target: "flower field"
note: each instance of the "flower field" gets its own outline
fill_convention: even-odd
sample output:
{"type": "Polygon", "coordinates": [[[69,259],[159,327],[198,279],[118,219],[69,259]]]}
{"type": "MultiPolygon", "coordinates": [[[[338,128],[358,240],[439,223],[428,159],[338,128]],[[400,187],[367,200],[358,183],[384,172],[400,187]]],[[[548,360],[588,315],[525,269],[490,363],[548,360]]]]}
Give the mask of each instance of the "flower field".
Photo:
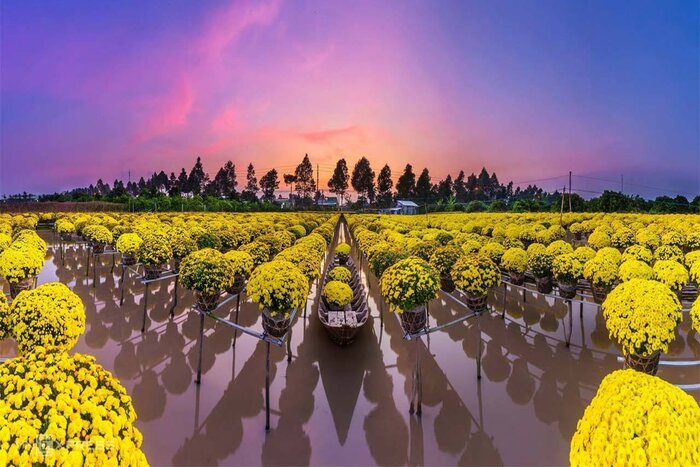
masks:
{"type": "Polygon", "coordinates": [[[450,213],[408,216],[313,213],[57,213],[0,215],[0,274],[9,297],[0,303],[0,356],[11,357],[0,365],[0,413],[0,465],[81,463],[102,464],[333,463],[334,451],[358,464],[443,463],[513,464],[524,460],[510,445],[525,430],[532,445],[556,438],[550,449],[525,447],[525,459],[538,464],[700,464],[700,429],[698,402],[700,335],[700,218],[694,215],[450,213]],[[351,271],[340,264],[323,276],[328,259],[335,257],[358,265],[368,290],[371,323],[350,348],[333,347],[320,329],[313,305],[323,299],[334,310],[344,310],[354,301],[351,271]],[[272,430],[262,435],[263,367],[272,358],[272,430]],[[420,417],[408,413],[408,399],[413,400],[418,381],[424,409],[420,417]],[[641,406],[659,430],[627,420],[641,406]],[[262,338],[257,340],[224,324],[234,322],[262,338]],[[422,449],[416,452],[412,431],[420,430],[422,449]],[[598,423],[601,414],[620,406],[609,421],[598,423]],[[271,336],[281,341],[266,358],[271,336]],[[517,434],[500,422],[511,416],[517,434]],[[389,434],[380,429],[389,422],[398,427],[389,434]],[[200,386],[193,382],[199,368],[204,377],[200,386]],[[199,326],[220,310],[224,315],[199,326]],[[677,424],[663,422],[679,413],[677,424]]]}

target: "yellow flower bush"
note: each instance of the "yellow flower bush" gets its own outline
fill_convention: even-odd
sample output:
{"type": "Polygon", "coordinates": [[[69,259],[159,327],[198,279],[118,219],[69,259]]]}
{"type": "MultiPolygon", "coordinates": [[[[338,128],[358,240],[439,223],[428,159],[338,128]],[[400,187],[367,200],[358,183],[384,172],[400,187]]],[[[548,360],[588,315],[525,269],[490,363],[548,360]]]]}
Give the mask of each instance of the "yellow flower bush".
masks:
{"type": "Polygon", "coordinates": [[[572,252],[567,254],[561,254],[555,257],[552,263],[552,272],[555,279],[559,282],[567,284],[577,284],[579,280],[583,277],[583,266],[574,255],[572,252]]]}
{"type": "Polygon", "coordinates": [[[135,233],[124,233],[118,237],[116,244],[116,249],[118,252],[136,257],[138,254],[141,245],[143,241],[139,235],[135,233]]]}
{"type": "Polygon", "coordinates": [[[672,260],[659,260],[653,265],[654,278],[658,281],[666,285],[671,289],[678,293],[689,280],[689,276],[688,272],[682,264],[672,260]]]}
{"type": "Polygon", "coordinates": [[[320,277],[320,264],[322,259],[322,255],[319,255],[317,250],[314,249],[310,246],[302,244],[297,244],[284,250],[274,258],[276,259],[289,261],[297,267],[307,278],[310,281],[320,277]]]}
{"type": "Polygon", "coordinates": [[[309,280],[292,262],[277,259],[258,266],[252,273],[247,286],[247,294],[254,302],[258,303],[261,309],[266,308],[270,310],[272,317],[283,312],[286,317],[291,309],[304,307],[309,293],[309,280]]]}
{"type": "Polygon", "coordinates": [[[496,264],[500,264],[502,257],[506,250],[506,248],[501,244],[497,242],[491,242],[486,244],[479,250],[479,254],[487,256],[496,264]]]}
{"type": "Polygon", "coordinates": [[[528,251],[528,267],[535,277],[540,278],[547,277],[552,274],[552,265],[554,257],[544,249],[537,248],[532,250],[532,252],[528,251]]]}
{"type": "Polygon", "coordinates": [[[233,274],[247,279],[250,275],[254,267],[253,257],[248,252],[237,250],[232,250],[225,253],[224,256],[229,262],[231,266],[233,274]]]}
{"type": "Polygon", "coordinates": [[[546,248],[546,252],[553,257],[555,257],[559,255],[573,253],[574,250],[571,244],[568,243],[563,240],[557,240],[549,244],[546,248]]]}
{"type": "Polygon", "coordinates": [[[679,247],[672,245],[662,245],[653,252],[654,260],[658,261],[661,260],[669,260],[676,261],[680,263],[684,262],[684,255],[682,251],[679,247]]]}
{"type": "Polygon", "coordinates": [[[635,240],[635,235],[633,231],[628,228],[623,227],[616,230],[611,236],[610,240],[613,247],[620,248],[626,248],[634,244],[635,240]]]}
{"type": "Polygon", "coordinates": [[[347,268],[343,266],[336,266],[328,272],[328,276],[329,280],[342,282],[346,283],[350,283],[352,279],[352,272],[347,268]]]}
{"type": "Polygon", "coordinates": [[[12,237],[8,234],[0,233],[0,253],[6,249],[11,245],[12,241],[12,237]]]}
{"type": "Polygon", "coordinates": [[[690,312],[692,327],[697,333],[700,333],[700,298],[696,299],[691,307],[690,312]]]}
{"type": "Polygon", "coordinates": [[[101,225],[88,225],[83,229],[82,233],[85,238],[89,241],[98,244],[107,245],[113,243],[113,237],[111,231],[105,227],[101,225]]]}
{"type": "Polygon", "coordinates": [[[0,276],[4,277],[10,284],[16,284],[25,279],[36,277],[44,266],[44,254],[31,245],[18,242],[14,242],[10,247],[4,250],[0,255],[0,276]]]}
{"type": "Polygon", "coordinates": [[[583,264],[592,259],[596,256],[596,252],[592,248],[585,246],[580,246],[575,249],[573,253],[580,263],[583,264]]]}
{"type": "Polygon", "coordinates": [[[590,247],[596,250],[600,249],[604,247],[607,247],[611,245],[611,240],[609,236],[605,233],[601,231],[595,231],[588,237],[587,242],[590,247]]]}
{"type": "Polygon", "coordinates": [[[147,461],[141,449],[142,435],[134,425],[136,415],[130,398],[121,384],[91,356],[77,354],[70,356],[64,352],[39,347],[34,351],[0,365],[0,456],[0,465],[99,465],[146,466],[147,461]]]}
{"type": "Polygon", "coordinates": [[[689,278],[696,284],[700,284],[700,261],[695,261],[690,268],[689,274],[689,278]]]}
{"type": "Polygon", "coordinates": [[[168,239],[170,247],[172,251],[173,258],[180,260],[198,249],[197,244],[191,234],[185,229],[181,227],[175,227],[168,232],[168,239]]]}
{"type": "Polygon", "coordinates": [[[658,234],[647,228],[637,230],[635,237],[636,242],[652,251],[661,245],[661,240],[658,234]]]}
{"type": "Polygon", "coordinates": [[[428,302],[432,299],[437,297],[440,284],[439,275],[429,263],[417,257],[411,256],[396,263],[384,271],[380,280],[380,290],[389,305],[391,310],[398,313],[411,310],[428,302]]]}
{"type": "Polygon", "coordinates": [[[618,278],[618,267],[615,262],[605,257],[598,257],[598,256],[585,263],[584,268],[584,278],[591,282],[592,285],[606,287],[612,286],[618,278]]]}
{"type": "Polygon", "coordinates": [[[255,241],[247,244],[240,247],[239,250],[248,253],[253,259],[255,267],[256,267],[268,261],[270,257],[270,248],[266,243],[260,242],[255,241]]]}
{"type": "Polygon", "coordinates": [[[569,461],[572,466],[649,466],[683,466],[700,465],[700,409],[693,397],[671,384],[657,377],[633,370],[616,370],[604,378],[596,394],[579,421],[571,442],[569,461]]]}
{"type": "Polygon", "coordinates": [[[658,351],[666,352],[669,344],[675,337],[675,329],[682,317],[681,305],[677,297],[665,284],[652,280],[632,279],[617,286],[607,297],[602,305],[602,309],[609,335],[617,340],[626,355],[648,356],[658,351]]]}
{"type": "Polygon", "coordinates": [[[458,288],[466,292],[475,296],[482,296],[487,294],[490,289],[500,284],[501,278],[501,274],[497,265],[487,257],[483,255],[473,255],[471,256],[463,256],[454,265],[451,273],[453,281],[458,288]]]}
{"type": "Polygon", "coordinates": [[[632,279],[645,279],[649,280],[654,278],[654,272],[651,266],[642,261],[634,259],[628,259],[621,264],[619,268],[618,274],[621,281],[626,282],[632,279]]]}
{"type": "Polygon", "coordinates": [[[227,260],[223,254],[216,250],[207,248],[193,252],[182,260],[179,271],[182,282],[185,287],[205,295],[215,295],[220,293],[225,289],[232,286],[234,282],[234,272],[231,263],[227,260]]]}
{"type": "Polygon", "coordinates": [[[652,251],[645,247],[641,245],[633,245],[627,248],[626,248],[622,256],[622,261],[625,261],[629,259],[633,259],[642,261],[650,265],[653,261],[653,255],[652,251]]]}
{"type": "Polygon", "coordinates": [[[166,264],[173,256],[173,254],[169,239],[166,234],[160,232],[156,232],[145,235],[139,249],[138,256],[141,262],[146,265],[156,266],[166,264]]]}
{"type": "Polygon", "coordinates": [[[6,316],[5,325],[8,332],[17,342],[19,353],[25,353],[31,351],[36,347],[56,347],[63,350],[69,350],[76,344],[79,337],[85,330],[86,317],[84,307],[80,297],[62,283],[55,282],[41,285],[35,289],[23,291],[14,299],[6,316]]]}
{"type": "Polygon", "coordinates": [[[322,295],[326,302],[335,307],[342,308],[351,303],[353,296],[353,291],[346,283],[339,281],[331,280],[325,284],[322,293],[322,295]]]}
{"type": "Polygon", "coordinates": [[[6,338],[11,336],[8,329],[9,307],[8,301],[6,296],[4,293],[0,293],[0,341],[6,338]]]}
{"type": "Polygon", "coordinates": [[[76,228],[74,224],[69,220],[65,218],[63,218],[56,221],[55,225],[56,231],[60,234],[71,234],[76,232],[76,228]]]}
{"type": "Polygon", "coordinates": [[[501,267],[506,271],[517,273],[524,273],[527,268],[528,256],[526,251],[521,248],[509,248],[503,255],[501,259],[501,267]]]}
{"type": "Polygon", "coordinates": [[[450,277],[451,271],[454,264],[463,254],[462,250],[458,247],[453,245],[448,245],[436,249],[430,258],[429,263],[439,273],[441,277],[450,277]]]}
{"type": "Polygon", "coordinates": [[[694,264],[700,260],[700,250],[696,250],[690,252],[685,255],[684,260],[686,267],[690,269],[694,264]]]}

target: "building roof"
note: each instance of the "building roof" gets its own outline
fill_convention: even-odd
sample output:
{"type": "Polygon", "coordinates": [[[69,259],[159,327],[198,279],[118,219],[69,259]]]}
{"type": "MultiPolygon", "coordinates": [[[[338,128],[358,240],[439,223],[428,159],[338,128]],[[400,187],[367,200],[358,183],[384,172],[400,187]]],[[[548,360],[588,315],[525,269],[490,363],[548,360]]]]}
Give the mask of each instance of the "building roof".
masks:
{"type": "Polygon", "coordinates": [[[397,205],[404,207],[418,207],[418,206],[415,202],[407,200],[397,200],[397,205]]]}

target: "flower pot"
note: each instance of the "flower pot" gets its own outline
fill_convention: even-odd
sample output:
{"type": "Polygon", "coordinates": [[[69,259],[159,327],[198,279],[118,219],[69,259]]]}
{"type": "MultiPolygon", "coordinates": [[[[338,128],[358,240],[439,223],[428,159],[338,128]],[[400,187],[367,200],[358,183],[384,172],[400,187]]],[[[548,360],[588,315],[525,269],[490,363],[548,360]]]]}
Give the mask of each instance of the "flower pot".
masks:
{"type": "Polygon", "coordinates": [[[399,314],[404,331],[409,334],[415,334],[425,329],[427,322],[427,312],[426,305],[424,304],[416,307],[411,310],[406,310],[399,314]]]}
{"type": "Polygon", "coordinates": [[[571,284],[571,283],[558,282],[559,295],[565,299],[574,299],[577,294],[577,284],[575,283],[571,284]]]}
{"type": "Polygon", "coordinates": [[[605,300],[607,296],[610,292],[612,288],[611,286],[601,285],[591,285],[594,302],[598,304],[602,304],[605,300]]]}
{"type": "Polygon", "coordinates": [[[441,288],[444,292],[450,293],[454,291],[455,289],[455,285],[453,279],[449,276],[441,276],[440,280],[441,288]]]}
{"type": "Polygon", "coordinates": [[[553,288],[553,283],[552,276],[548,276],[544,277],[535,277],[536,284],[536,288],[539,293],[548,294],[552,292],[553,288]]]}
{"type": "Polygon", "coordinates": [[[582,240],[582,233],[580,232],[578,232],[574,234],[574,239],[578,241],[582,240]]]}
{"type": "Polygon", "coordinates": [[[104,253],[105,246],[104,244],[96,243],[91,243],[92,250],[93,254],[100,254],[104,253]]]}
{"type": "Polygon", "coordinates": [[[339,265],[343,266],[347,264],[348,260],[349,257],[344,255],[337,255],[338,263],[339,265]]]}
{"type": "Polygon", "coordinates": [[[173,272],[175,273],[179,273],[179,269],[181,261],[181,259],[174,259],[173,264],[173,272]]]}
{"type": "Polygon", "coordinates": [[[262,312],[262,323],[264,331],[271,336],[278,338],[283,337],[288,332],[291,322],[290,318],[285,316],[291,315],[291,310],[284,312],[277,312],[275,316],[272,316],[272,312],[265,307],[262,312]]]}
{"type": "Polygon", "coordinates": [[[514,285],[520,286],[524,284],[525,280],[525,274],[516,272],[509,271],[509,276],[510,282],[514,285]]]}
{"type": "Polygon", "coordinates": [[[196,304],[200,311],[205,312],[209,312],[215,309],[219,302],[220,297],[220,293],[212,294],[203,294],[198,292],[196,295],[196,304]]]}
{"type": "Polygon", "coordinates": [[[14,299],[21,291],[28,290],[32,289],[34,284],[34,277],[30,277],[20,280],[17,284],[10,283],[10,296],[14,299]]]}
{"type": "Polygon", "coordinates": [[[346,306],[342,306],[329,301],[325,298],[322,298],[323,301],[328,311],[344,311],[346,306]]]}
{"type": "Polygon", "coordinates": [[[144,276],[146,280],[153,280],[159,278],[163,270],[163,265],[144,265],[144,276]]]}
{"type": "Polygon", "coordinates": [[[122,263],[125,265],[130,266],[136,264],[137,260],[136,256],[127,253],[123,253],[122,256],[122,263]]]}
{"type": "Polygon", "coordinates": [[[487,309],[487,300],[488,296],[484,294],[485,295],[475,295],[470,293],[466,293],[466,302],[470,310],[476,313],[481,313],[487,309]]]}
{"type": "Polygon", "coordinates": [[[226,289],[229,294],[235,295],[241,293],[245,286],[245,278],[239,274],[236,274],[234,280],[234,284],[230,287],[226,289]]]}
{"type": "Polygon", "coordinates": [[[660,358],[660,351],[657,351],[646,357],[633,354],[629,355],[625,355],[624,367],[632,369],[652,375],[656,375],[660,358]]]}

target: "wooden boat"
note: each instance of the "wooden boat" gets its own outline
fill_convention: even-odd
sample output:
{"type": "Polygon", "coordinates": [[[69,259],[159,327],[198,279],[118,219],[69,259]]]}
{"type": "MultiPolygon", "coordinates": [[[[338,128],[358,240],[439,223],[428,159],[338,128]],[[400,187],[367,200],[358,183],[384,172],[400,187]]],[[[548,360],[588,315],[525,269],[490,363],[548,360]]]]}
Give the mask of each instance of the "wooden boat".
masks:
{"type": "MultiPolygon", "coordinates": [[[[350,270],[352,274],[352,278],[349,284],[353,291],[353,301],[341,311],[333,311],[328,309],[323,299],[319,299],[318,316],[320,321],[334,343],[343,346],[351,344],[363,325],[367,322],[369,315],[369,309],[367,303],[367,297],[356,266],[351,258],[348,258],[347,262],[344,266],[350,270]]],[[[337,256],[327,266],[324,272],[323,281],[324,286],[328,281],[328,272],[335,267],[340,265],[337,256]]]]}

